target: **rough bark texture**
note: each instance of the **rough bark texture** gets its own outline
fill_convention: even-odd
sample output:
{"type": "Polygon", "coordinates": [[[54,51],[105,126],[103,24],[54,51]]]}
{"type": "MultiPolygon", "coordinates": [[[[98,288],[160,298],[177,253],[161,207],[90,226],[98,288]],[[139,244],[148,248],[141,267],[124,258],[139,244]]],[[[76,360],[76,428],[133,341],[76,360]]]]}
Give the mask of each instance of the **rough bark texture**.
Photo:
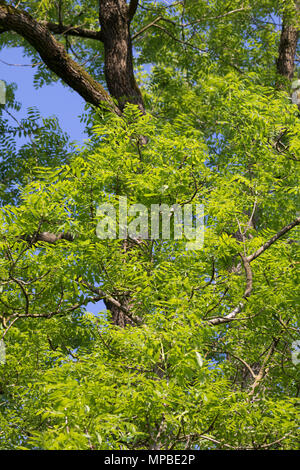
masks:
{"type": "Polygon", "coordinates": [[[99,0],[99,18],[101,26],[101,31],[93,31],[78,27],[66,26],[45,21],[41,22],[37,21],[25,12],[8,5],[4,1],[0,0],[0,32],[9,31],[14,31],[28,41],[39,53],[44,63],[67,84],[81,95],[85,101],[97,106],[101,103],[108,103],[114,112],[119,113],[127,102],[137,104],[143,113],[144,111],[143,99],[134,77],[132,47],[130,33],[130,24],[139,3],[135,0],[128,6],[125,0],[99,0]],[[105,74],[107,85],[110,95],[78,64],[68,55],[63,46],[54,37],[51,33],[60,34],[66,34],[79,37],[93,39],[102,41],[104,45],[105,65],[105,74]],[[111,96],[118,101],[119,107],[112,104],[111,96]]]}
{"type": "MultiPolygon", "coordinates": [[[[299,34],[299,25],[290,25],[284,18],[282,27],[280,40],[278,54],[278,58],[276,63],[277,67],[277,72],[289,80],[292,80],[293,78],[295,66],[295,59],[299,34]]],[[[295,6],[296,11],[299,15],[300,7],[300,2],[296,1],[295,6]]]]}
{"type": "Polygon", "coordinates": [[[81,66],[71,59],[62,45],[58,42],[44,25],[34,19],[27,13],[16,9],[0,0],[0,29],[13,31],[20,35],[30,43],[40,55],[44,63],[58,76],[73,89],[79,93],[86,101],[96,106],[102,103],[106,103],[117,112],[117,107],[113,105],[109,95],[100,84],[95,81],[81,66]]]}
{"type": "Polygon", "coordinates": [[[131,2],[131,7],[127,5],[125,0],[99,0],[99,18],[101,26],[101,33],[104,46],[105,58],[105,77],[110,94],[117,99],[121,110],[127,102],[137,104],[143,113],[145,111],[141,94],[135,80],[133,66],[132,47],[130,33],[130,21],[134,12],[133,5],[131,2]]]}
{"type": "Polygon", "coordinates": [[[294,74],[295,64],[295,58],[299,32],[294,26],[287,25],[283,25],[281,35],[279,47],[279,53],[277,61],[277,70],[279,74],[285,77],[290,80],[292,80],[294,74]]]}
{"type": "MultiPolygon", "coordinates": [[[[136,325],[126,314],[122,309],[110,301],[106,299],[104,299],[105,307],[106,305],[107,310],[109,310],[111,314],[111,319],[113,324],[122,328],[124,328],[129,325],[131,326],[135,326],[136,325]]],[[[129,304],[127,298],[123,304],[129,304]]]]}
{"type": "MultiPolygon", "coordinates": [[[[138,1],[132,1],[128,7],[125,0],[99,0],[99,19],[101,27],[101,36],[104,46],[105,65],[104,69],[107,86],[110,93],[117,101],[120,109],[122,110],[127,102],[137,104],[142,112],[144,112],[144,106],[141,94],[134,77],[132,49],[130,30],[130,22],[133,17],[137,7],[138,1]]],[[[106,299],[105,304],[112,316],[112,322],[116,325],[122,327],[136,325],[126,314],[123,310],[106,299]]],[[[130,298],[125,297],[122,302],[122,306],[130,310],[130,298]]]]}

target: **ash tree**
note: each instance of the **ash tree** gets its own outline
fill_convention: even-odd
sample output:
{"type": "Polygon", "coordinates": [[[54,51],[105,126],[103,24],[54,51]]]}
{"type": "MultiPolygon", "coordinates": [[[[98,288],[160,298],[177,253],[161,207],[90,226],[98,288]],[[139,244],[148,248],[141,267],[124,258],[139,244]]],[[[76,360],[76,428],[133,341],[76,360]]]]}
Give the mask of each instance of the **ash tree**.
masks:
{"type": "Polygon", "coordinates": [[[16,119],[15,84],[7,83],[7,104],[0,106],[1,185],[0,234],[0,337],[6,354],[0,365],[0,449],[256,449],[297,449],[297,407],[300,384],[298,360],[299,318],[297,314],[297,228],[299,224],[297,167],[300,151],[300,111],[291,99],[292,85],[297,78],[299,3],[292,0],[172,1],[126,0],[56,0],[0,1],[0,46],[21,47],[35,72],[34,81],[36,88],[59,80],[82,97],[87,105],[82,117],[88,137],[83,147],[74,146],[55,117],[41,117],[37,109],[31,107],[22,122],[16,119]],[[97,236],[98,206],[109,202],[115,210],[125,196],[129,205],[142,204],[150,211],[153,204],[181,207],[203,205],[205,230],[202,249],[186,249],[187,238],[120,238],[102,239],[97,236]]]}

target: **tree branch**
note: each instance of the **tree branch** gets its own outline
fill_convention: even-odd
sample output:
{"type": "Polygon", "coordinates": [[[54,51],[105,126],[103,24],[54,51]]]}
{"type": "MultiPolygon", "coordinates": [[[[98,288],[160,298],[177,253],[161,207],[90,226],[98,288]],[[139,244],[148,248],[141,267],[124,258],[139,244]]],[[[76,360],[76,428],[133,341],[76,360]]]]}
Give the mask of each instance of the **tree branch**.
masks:
{"type": "MultiPolygon", "coordinates": [[[[243,296],[244,300],[251,296],[253,285],[253,279],[252,272],[250,266],[250,262],[251,262],[258,257],[276,241],[282,236],[294,227],[300,224],[300,216],[291,223],[284,227],[275,235],[254,253],[248,257],[244,256],[240,253],[243,263],[245,271],[246,277],[246,287],[243,296]]],[[[237,314],[241,312],[244,307],[245,303],[241,301],[230,313],[223,317],[218,317],[208,320],[208,325],[218,325],[223,323],[227,323],[234,320],[237,314]]]]}
{"type": "Polygon", "coordinates": [[[247,257],[247,261],[250,263],[251,262],[259,256],[275,242],[290,230],[296,226],[300,224],[300,217],[298,217],[292,222],[284,227],[275,235],[269,240],[265,243],[257,250],[251,255],[247,257]]]}
{"type": "Polygon", "coordinates": [[[198,47],[193,44],[189,42],[183,41],[175,36],[166,28],[155,23],[156,24],[153,24],[154,27],[161,30],[165,33],[175,41],[179,43],[192,48],[200,52],[207,52],[206,50],[198,48],[198,47]]]}
{"type": "Polygon", "coordinates": [[[194,25],[198,23],[202,23],[209,20],[214,20],[221,19],[230,15],[244,11],[250,9],[250,7],[242,7],[237,9],[236,9],[214,17],[204,17],[198,20],[188,23],[182,25],[182,27],[185,27],[194,25]]]}
{"type": "Polygon", "coordinates": [[[115,113],[120,114],[119,110],[113,103],[109,95],[100,84],[95,81],[81,66],[71,59],[62,45],[54,37],[49,31],[46,26],[37,21],[24,11],[18,10],[11,6],[6,4],[3,0],[0,0],[0,28],[16,32],[30,43],[40,55],[42,59],[47,66],[52,71],[74,90],[80,94],[85,100],[93,105],[98,106],[102,103],[107,104],[115,113]]]}
{"type": "Polygon", "coordinates": [[[243,262],[245,272],[246,276],[246,288],[244,292],[243,298],[247,298],[251,296],[253,285],[253,278],[252,271],[250,267],[250,264],[247,258],[241,254],[240,255],[243,262]]]}
{"type": "Polygon", "coordinates": [[[60,240],[73,241],[75,237],[71,234],[67,232],[65,233],[61,233],[57,234],[49,232],[42,232],[32,235],[25,235],[19,238],[31,244],[34,244],[38,242],[38,241],[42,241],[48,243],[53,244],[60,240]]]}
{"type": "MultiPolygon", "coordinates": [[[[39,313],[29,313],[29,303],[27,293],[26,295],[28,306],[26,306],[26,312],[22,314],[16,313],[11,315],[7,318],[2,318],[2,322],[5,329],[3,334],[0,339],[1,341],[5,337],[7,333],[14,323],[20,319],[31,318],[42,318],[49,319],[63,312],[61,310],[61,305],[62,297],[57,309],[51,312],[39,313]],[[10,322],[8,326],[7,322],[10,322]]],[[[102,296],[97,295],[90,298],[86,298],[83,302],[78,302],[69,307],[65,309],[65,314],[70,313],[79,308],[86,305],[90,302],[97,302],[102,300],[102,296]]],[[[22,289],[24,293],[24,289],[21,282],[16,279],[14,279],[22,289]]]]}
{"type": "Polygon", "coordinates": [[[131,320],[136,324],[139,325],[142,323],[142,319],[136,315],[132,314],[130,310],[120,302],[109,294],[105,293],[101,288],[95,287],[91,284],[82,280],[78,281],[83,286],[92,292],[100,296],[102,300],[112,305],[122,312],[131,320]]]}
{"type": "Polygon", "coordinates": [[[244,306],[244,302],[240,302],[237,307],[234,308],[230,313],[223,317],[218,317],[208,320],[208,324],[212,326],[230,322],[235,319],[236,315],[241,312],[244,306]]]}
{"type": "Polygon", "coordinates": [[[142,34],[148,29],[153,26],[159,21],[163,19],[163,17],[161,16],[159,16],[156,18],[151,22],[142,28],[142,29],[132,36],[132,41],[133,41],[139,36],[142,34]]]}
{"type": "Polygon", "coordinates": [[[267,373],[266,366],[275,351],[275,349],[280,339],[279,338],[275,338],[272,344],[269,349],[267,354],[257,375],[256,376],[255,380],[252,385],[249,394],[249,396],[253,396],[255,392],[256,389],[264,377],[267,373]]]}
{"type": "Polygon", "coordinates": [[[256,380],[256,376],[253,370],[249,364],[246,361],[232,353],[233,352],[218,350],[219,349],[215,349],[213,350],[222,354],[227,354],[231,356],[241,362],[247,369],[250,373],[254,380],[255,378],[256,380]]]}
{"type": "Polygon", "coordinates": [[[273,446],[274,445],[278,444],[279,443],[285,439],[293,433],[294,432],[293,430],[289,432],[280,438],[270,443],[261,445],[260,448],[261,449],[265,449],[273,446]]]}

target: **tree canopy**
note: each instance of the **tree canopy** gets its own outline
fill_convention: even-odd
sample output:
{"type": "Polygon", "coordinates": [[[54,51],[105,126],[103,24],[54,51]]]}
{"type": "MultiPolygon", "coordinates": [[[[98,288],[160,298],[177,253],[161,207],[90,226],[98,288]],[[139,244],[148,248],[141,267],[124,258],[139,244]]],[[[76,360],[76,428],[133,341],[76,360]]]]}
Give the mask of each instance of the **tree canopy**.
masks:
{"type": "Polygon", "coordinates": [[[299,2],[292,0],[181,0],[177,1],[123,0],[58,0],[0,1],[0,47],[22,47],[35,72],[34,81],[36,88],[59,80],[84,98],[87,107],[82,117],[88,138],[83,146],[76,146],[55,117],[42,117],[37,109],[30,107],[26,118],[16,122],[13,114],[21,105],[15,101],[15,84],[7,83],[6,104],[0,104],[0,252],[0,341],[6,357],[0,363],[0,449],[90,449],[94,450],[185,449],[298,449],[300,379],[297,352],[299,347],[298,234],[298,166],[300,151],[300,120],[298,106],[291,101],[292,85],[298,75],[299,2]],[[153,205],[204,207],[204,243],[200,249],[186,249],[187,238],[121,237],[102,239],[97,235],[100,205],[107,203],[116,208],[125,196],[129,205],[141,204],[150,210],[153,205]]]}

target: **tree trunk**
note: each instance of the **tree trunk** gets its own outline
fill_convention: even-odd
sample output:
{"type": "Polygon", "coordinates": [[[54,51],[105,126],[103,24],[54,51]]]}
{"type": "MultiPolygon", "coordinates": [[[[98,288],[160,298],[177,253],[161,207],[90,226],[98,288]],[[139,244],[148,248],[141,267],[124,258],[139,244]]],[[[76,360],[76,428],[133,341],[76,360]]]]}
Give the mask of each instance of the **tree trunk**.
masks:
{"type": "MultiPolygon", "coordinates": [[[[122,328],[124,328],[129,325],[132,326],[136,326],[134,322],[129,318],[123,310],[108,300],[104,299],[104,303],[108,311],[109,310],[111,314],[111,320],[113,324],[122,328]]],[[[129,298],[124,298],[122,304],[123,307],[129,308],[129,298]]]]}
{"type": "MultiPolygon", "coordinates": [[[[99,0],[99,19],[101,27],[101,36],[104,46],[104,54],[105,64],[104,68],[106,81],[109,92],[117,101],[119,109],[122,110],[127,102],[138,105],[141,111],[144,113],[144,106],[142,96],[135,80],[133,66],[133,61],[132,46],[130,32],[130,22],[134,13],[130,11],[132,4],[128,7],[125,0],[99,0]]],[[[118,326],[123,327],[136,324],[119,308],[108,301],[105,301],[105,305],[111,313],[113,323],[118,326]]],[[[126,297],[123,300],[122,305],[130,309],[131,299],[126,297]]]]}
{"type": "Polygon", "coordinates": [[[287,25],[283,25],[281,35],[279,49],[279,55],[277,61],[277,70],[279,74],[285,77],[290,80],[292,80],[294,74],[295,62],[295,57],[298,39],[299,30],[293,26],[287,25]]]}
{"type": "Polygon", "coordinates": [[[143,113],[144,111],[144,106],[141,94],[134,77],[132,47],[130,33],[130,12],[125,0],[99,0],[99,18],[101,26],[101,37],[104,45],[105,61],[105,76],[108,89],[111,95],[116,99],[121,110],[123,109],[126,102],[137,104],[143,113]]]}
{"type": "MultiPolygon", "coordinates": [[[[289,80],[292,80],[293,78],[295,66],[295,59],[296,53],[299,34],[299,26],[288,24],[284,17],[282,27],[278,53],[278,58],[276,62],[278,75],[279,74],[285,77],[289,80]]],[[[295,8],[298,13],[300,9],[300,2],[295,2],[295,8]]]]}

